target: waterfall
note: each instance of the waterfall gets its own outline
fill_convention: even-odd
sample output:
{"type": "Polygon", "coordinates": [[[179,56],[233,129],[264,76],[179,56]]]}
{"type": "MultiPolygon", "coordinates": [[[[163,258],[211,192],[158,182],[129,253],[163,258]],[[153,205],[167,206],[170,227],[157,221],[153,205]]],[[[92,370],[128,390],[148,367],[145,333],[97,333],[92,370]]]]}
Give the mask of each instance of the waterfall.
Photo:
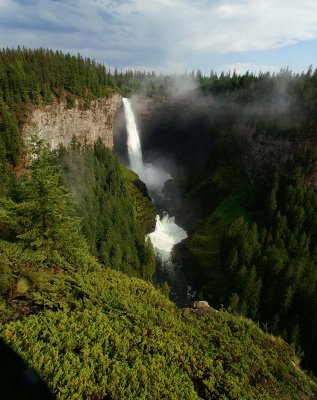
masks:
{"type": "Polygon", "coordinates": [[[181,241],[187,237],[187,235],[185,231],[175,223],[175,217],[169,217],[167,213],[165,213],[161,221],[159,215],[156,216],[156,224],[155,231],[148,235],[152,243],[158,254],[163,262],[169,262],[171,258],[171,253],[173,246],[181,241]]]}
{"type": "Polygon", "coordinates": [[[128,136],[127,141],[128,152],[130,164],[130,168],[135,172],[142,175],[143,169],[143,163],[141,145],[139,135],[136,124],[134,115],[129,101],[127,98],[123,98],[124,111],[125,115],[127,131],[128,136]]]}
{"type": "MultiPolygon", "coordinates": [[[[171,176],[159,165],[144,163],[139,135],[131,105],[128,99],[124,98],[123,101],[127,132],[127,143],[130,168],[139,175],[140,179],[144,181],[148,188],[150,193],[163,198],[162,191],[164,184],[171,176]]],[[[187,233],[175,223],[175,218],[170,216],[164,211],[162,220],[158,214],[156,217],[156,224],[155,231],[148,235],[153,245],[155,251],[161,262],[160,266],[162,274],[168,281],[173,291],[173,286],[180,286],[180,282],[183,278],[176,272],[172,263],[171,253],[174,245],[178,243],[187,237],[187,233]]]]}
{"type": "Polygon", "coordinates": [[[127,137],[127,145],[130,167],[135,172],[139,175],[140,179],[145,182],[150,193],[154,195],[160,194],[165,182],[169,179],[171,179],[171,176],[159,166],[143,162],[142,150],[138,131],[134,115],[129,101],[127,98],[123,98],[124,112],[126,121],[127,137]]]}

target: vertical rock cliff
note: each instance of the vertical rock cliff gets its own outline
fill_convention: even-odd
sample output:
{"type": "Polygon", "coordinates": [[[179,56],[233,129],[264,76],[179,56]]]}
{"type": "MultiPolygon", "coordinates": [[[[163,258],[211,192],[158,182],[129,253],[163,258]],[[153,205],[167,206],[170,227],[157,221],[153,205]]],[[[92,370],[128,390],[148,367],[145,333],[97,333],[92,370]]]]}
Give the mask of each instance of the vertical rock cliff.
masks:
{"type": "Polygon", "coordinates": [[[115,115],[122,103],[122,98],[118,93],[108,98],[92,100],[88,109],[84,109],[79,101],[75,101],[75,107],[68,109],[66,101],[57,102],[56,101],[49,105],[35,108],[31,112],[28,121],[24,126],[22,133],[25,140],[27,141],[31,134],[35,131],[50,144],[52,148],[56,148],[59,144],[68,145],[75,135],[80,142],[91,144],[100,137],[107,147],[113,148],[113,122],[115,115]]]}

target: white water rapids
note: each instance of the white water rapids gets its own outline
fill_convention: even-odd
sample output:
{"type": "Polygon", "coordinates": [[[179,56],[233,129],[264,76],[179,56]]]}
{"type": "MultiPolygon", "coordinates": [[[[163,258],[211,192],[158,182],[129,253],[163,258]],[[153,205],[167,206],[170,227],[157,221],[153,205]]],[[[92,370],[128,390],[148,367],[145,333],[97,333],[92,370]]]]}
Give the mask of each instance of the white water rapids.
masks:
{"type": "MultiPolygon", "coordinates": [[[[130,164],[130,168],[139,175],[140,179],[145,182],[150,191],[156,191],[160,195],[165,182],[172,177],[158,166],[151,164],[144,164],[143,159],[139,135],[131,105],[128,99],[124,98],[123,100],[125,119],[126,119],[128,152],[130,164]]],[[[172,269],[171,256],[172,247],[187,237],[187,233],[175,223],[175,217],[169,217],[167,213],[166,212],[161,220],[159,215],[156,216],[156,230],[148,235],[157,254],[165,265],[172,269]]]]}
{"type": "Polygon", "coordinates": [[[180,227],[175,223],[175,217],[170,217],[166,213],[161,220],[158,214],[156,217],[156,224],[155,231],[148,235],[152,243],[154,248],[157,252],[163,262],[168,262],[171,258],[171,253],[173,246],[181,241],[187,237],[187,233],[180,227]]]}

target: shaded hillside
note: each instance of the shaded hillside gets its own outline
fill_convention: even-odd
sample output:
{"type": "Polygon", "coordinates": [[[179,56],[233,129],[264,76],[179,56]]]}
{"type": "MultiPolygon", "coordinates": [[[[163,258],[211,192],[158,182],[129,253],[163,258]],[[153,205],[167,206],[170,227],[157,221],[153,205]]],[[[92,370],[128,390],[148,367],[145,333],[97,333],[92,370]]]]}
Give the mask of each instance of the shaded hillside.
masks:
{"type": "Polygon", "coordinates": [[[304,357],[307,367],[316,371],[316,315],[317,303],[316,290],[317,286],[316,263],[316,228],[317,194],[311,187],[307,186],[304,171],[306,163],[315,162],[313,157],[302,160],[298,158],[288,165],[288,170],[271,173],[252,179],[233,157],[230,163],[223,160],[204,169],[190,178],[175,185],[171,181],[166,188],[178,217],[190,230],[189,238],[178,246],[175,251],[176,260],[182,264],[188,278],[201,298],[209,300],[215,307],[226,306],[232,311],[246,316],[260,322],[268,331],[281,335],[296,347],[299,352],[304,352],[304,357]]]}

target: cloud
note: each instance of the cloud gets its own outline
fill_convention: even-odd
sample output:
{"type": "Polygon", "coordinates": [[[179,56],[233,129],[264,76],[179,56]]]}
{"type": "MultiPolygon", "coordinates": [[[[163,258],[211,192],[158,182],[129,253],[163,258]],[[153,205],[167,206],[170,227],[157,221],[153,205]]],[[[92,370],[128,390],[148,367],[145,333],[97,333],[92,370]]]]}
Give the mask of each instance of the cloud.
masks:
{"type": "Polygon", "coordinates": [[[0,46],[48,47],[65,49],[74,53],[80,52],[90,57],[95,56],[98,60],[121,67],[125,65],[147,65],[151,67],[168,67],[168,64],[182,67],[186,59],[203,55],[224,54],[235,52],[257,51],[271,49],[317,38],[317,2],[313,0],[239,0],[158,0],[152,1],[142,0],[0,0],[0,46]]]}

